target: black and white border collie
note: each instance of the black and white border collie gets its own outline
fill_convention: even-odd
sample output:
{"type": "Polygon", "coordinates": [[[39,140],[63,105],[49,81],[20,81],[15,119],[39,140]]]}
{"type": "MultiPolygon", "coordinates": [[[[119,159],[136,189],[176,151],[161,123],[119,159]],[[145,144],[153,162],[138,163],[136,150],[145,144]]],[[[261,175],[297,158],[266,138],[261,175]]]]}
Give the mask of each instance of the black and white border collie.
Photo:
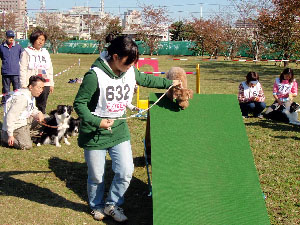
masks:
{"type": "Polygon", "coordinates": [[[69,137],[72,136],[77,136],[79,132],[80,120],[79,118],[75,119],[76,118],[71,117],[69,121],[69,128],[67,130],[67,134],[69,137]]]}
{"type": "Polygon", "coordinates": [[[43,128],[43,132],[40,140],[37,146],[39,146],[42,144],[53,144],[57,146],[55,147],[61,147],[60,142],[63,138],[65,144],[70,145],[70,143],[67,139],[68,137],[68,133],[70,126],[71,114],[73,110],[73,106],[63,105],[58,105],[56,110],[51,111],[50,114],[50,118],[44,126],[43,128]]]}
{"type": "Polygon", "coordinates": [[[300,110],[300,105],[297,103],[295,102],[291,102],[293,103],[286,103],[286,105],[284,106],[282,105],[278,107],[278,108],[267,114],[265,114],[265,117],[270,119],[288,123],[296,125],[300,125],[300,121],[298,119],[298,113],[300,110]]]}
{"type": "Polygon", "coordinates": [[[283,110],[284,112],[287,116],[289,120],[289,123],[297,125],[300,125],[300,121],[298,119],[298,113],[300,110],[300,105],[298,103],[294,102],[290,105],[289,109],[286,108],[283,110]]]}

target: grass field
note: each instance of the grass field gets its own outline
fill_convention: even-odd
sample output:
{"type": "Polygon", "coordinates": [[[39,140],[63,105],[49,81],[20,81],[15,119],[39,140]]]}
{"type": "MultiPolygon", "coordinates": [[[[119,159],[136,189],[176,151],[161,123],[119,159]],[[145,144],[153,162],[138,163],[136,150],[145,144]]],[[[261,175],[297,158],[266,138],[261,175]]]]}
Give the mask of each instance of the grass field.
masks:
{"type": "MultiPolygon", "coordinates": [[[[87,203],[86,186],[86,167],[83,156],[83,151],[77,145],[76,137],[71,137],[71,146],[62,145],[61,149],[48,145],[34,148],[28,151],[23,151],[0,147],[0,175],[3,179],[0,183],[0,224],[119,224],[108,218],[102,222],[94,221],[90,215],[87,203]]],[[[266,197],[266,207],[272,224],[300,224],[300,127],[271,121],[264,119],[249,118],[244,120],[255,163],[259,176],[262,190],[266,197]]],[[[200,63],[201,79],[201,94],[237,94],[239,83],[245,79],[246,74],[250,71],[258,72],[265,92],[267,106],[273,102],[272,93],[272,88],[275,77],[279,75],[283,68],[267,62],[262,63],[218,61],[201,61],[199,57],[185,57],[188,61],[173,61],[171,56],[158,56],[159,66],[160,71],[164,72],[173,66],[180,66],[188,72],[194,72],[197,64],[200,63]]],[[[130,119],[128,123],[131,130],[135,169],[134,176],[126,196],[126,200],[123,207],[130,220],[127,224],[134,225],[152,225],[152,199],[148,196],[147,178],[144,158],[142,141],[144,137],[146,121],[141,119],[130,119]]],[[[65,72],[55,77],[55,91],[48,99],[47,111],[55,109],[58,104],[72,104],[79,87],[78,83],[68,84],[69,79],[82,77],[98,55],[75,55],[59,54],[51,55],[55,74],[65,70],[80,59],[80,68],[77,64],[65,72]]],[[[146,99],[150,92],[163,92],[161,90],[141,88],[141,99],[146,99]]],[[[189,86],[195,91],[195,75],[188,75],[189,86]]],[[[107,184],[109,184],[112,177],[110,160],[107,169],[107,184]]],[[[289,64],[295,71],[296,78],[300,78],[300,71],[295,64],[289,64]]],[[[152,67],[144,66],[140,71],[152,71],[152,67]]],[[[300,102],[299,97],[294,100],[300,102]]]]}

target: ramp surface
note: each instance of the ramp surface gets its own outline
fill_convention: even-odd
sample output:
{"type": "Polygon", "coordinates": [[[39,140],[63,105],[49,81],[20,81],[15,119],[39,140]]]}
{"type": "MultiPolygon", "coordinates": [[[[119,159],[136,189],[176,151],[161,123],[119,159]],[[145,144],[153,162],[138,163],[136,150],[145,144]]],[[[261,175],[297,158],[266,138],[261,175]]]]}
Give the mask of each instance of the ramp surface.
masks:
{"type": "MultiPolygon", "coordinates": [[[[222,225],[247,225],[257,225],[270,224],[258,177],[237,99],[236,95],[203,95],[195,94],[187,110],[180,110],[177,105],[165,97],[155,106],[150,110],[151,120],[150,119],[152,155],[153,225],[207,225],[211,224],[222,225]]],[[[162,94],[150,94],[149,100],[152,105],[162,94]]]]}

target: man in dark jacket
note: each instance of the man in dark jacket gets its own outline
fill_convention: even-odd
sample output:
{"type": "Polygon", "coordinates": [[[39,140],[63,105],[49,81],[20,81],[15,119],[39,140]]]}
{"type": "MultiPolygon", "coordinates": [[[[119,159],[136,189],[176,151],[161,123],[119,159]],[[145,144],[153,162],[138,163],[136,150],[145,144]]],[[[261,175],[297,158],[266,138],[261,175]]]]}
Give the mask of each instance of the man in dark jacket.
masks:
{"type": "MultiPolygon", "coordinates": [[[[2,66],[1,70],[2,78],[2,93],[8,93],[10,90],[10,85],[12,82],[13,90],[16,90],[20,88],[20,56],[23,50],[23,48],[18,44],[14,41],[15,34],[12,30],[8,30],[7,32],[6,30],[6,41],[1,44],[0,47],[0,57],[2,61],[2,66]]],[[[5,103],[8,96],[3,96],[2,99],[1,103],[3,104],[5,103]]]]}

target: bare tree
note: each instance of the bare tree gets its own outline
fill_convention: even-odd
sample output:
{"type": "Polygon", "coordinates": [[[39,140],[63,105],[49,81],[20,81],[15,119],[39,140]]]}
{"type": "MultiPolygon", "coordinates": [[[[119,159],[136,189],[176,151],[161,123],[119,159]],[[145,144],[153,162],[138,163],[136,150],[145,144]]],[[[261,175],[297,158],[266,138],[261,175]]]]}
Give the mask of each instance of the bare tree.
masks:
{"type": "Polygon", "coordinates": [[[100,53],[104,48],[106,44],[105,39],[108,34],[112,34],[116,36],[122,33],[123,29],[120,25],[120,19],[119,17],[113,18],[108,15],[102,17],[97,16],[93,16],[87,21],[86,22],[90,28],[91,36],[91,38],[97,41],[98,43],[98,47],[100,53]]]}
{"type": "Polygon", "coordinates": [[[141,15],[142,24],[135,24],[130,27],[137,32],[137,38],[141,40],[145,43],[145,47],[149,47],[150,55],[153,55],[155,51],[156,52],[158,51],[159,47],[159,43],[161,40],[161,34],[163,34],[168,28],[168,23],[170,22],[169,18],[167,14],[167,9],[163,7],[160,7],[156,8],[152,5],[143,5],[142,8],[142,17],[141,15]]]}
{"type": "Polygon", "coordinates": [[[240,46],[248,48],[248,54],[253,56],[254,59],[257,60],[261,57],[262,54],[266,52],[266,48],[264,44],[265,40],[264,38],[258,30],[257,19],[260,11],[264,8],[269,7],[269,0],[264,1],[254,0],[231,0],[234,6],[234,8],[238,13],[235,19],[240,22],[240,26],[238,29],[239,33],[237,42],[240,42],[240,46]]]}
{"type": "Polygon", "coordinates": [[[8,13],[2,12],[1,18],[0,19],[0,23],[1,31],[0,37],[2,40],[6,39],[5,32],[5,31],[10,30],[15,30],[16,28],[16,18],[17,18],[15,14],[11,12],[8,13]]]}
{"type": "Polygon", "coordinates": [[[67,38],[67,35],[65,31],[61,28],[58,26],[54,25],[49,27],[45,30],[48,36],[48,39],[51,45],[52,50],[54,54],[57,53],[58,53],[58,48],[63,46],[65,40],[66,42],[67,38]]]}
{"type": "Polygon", "coordinates": [[[63,46],[65,40],[66,42],[67,38],[67,34],[60,26],[56,25],[59,18],[58,14],[54,13],[42,13],[39,19],[40,19],[39,23],[47,35],[48,37],[48,41],[50,42],[53,53],[58,53],[58,48],[63,46]]]}

